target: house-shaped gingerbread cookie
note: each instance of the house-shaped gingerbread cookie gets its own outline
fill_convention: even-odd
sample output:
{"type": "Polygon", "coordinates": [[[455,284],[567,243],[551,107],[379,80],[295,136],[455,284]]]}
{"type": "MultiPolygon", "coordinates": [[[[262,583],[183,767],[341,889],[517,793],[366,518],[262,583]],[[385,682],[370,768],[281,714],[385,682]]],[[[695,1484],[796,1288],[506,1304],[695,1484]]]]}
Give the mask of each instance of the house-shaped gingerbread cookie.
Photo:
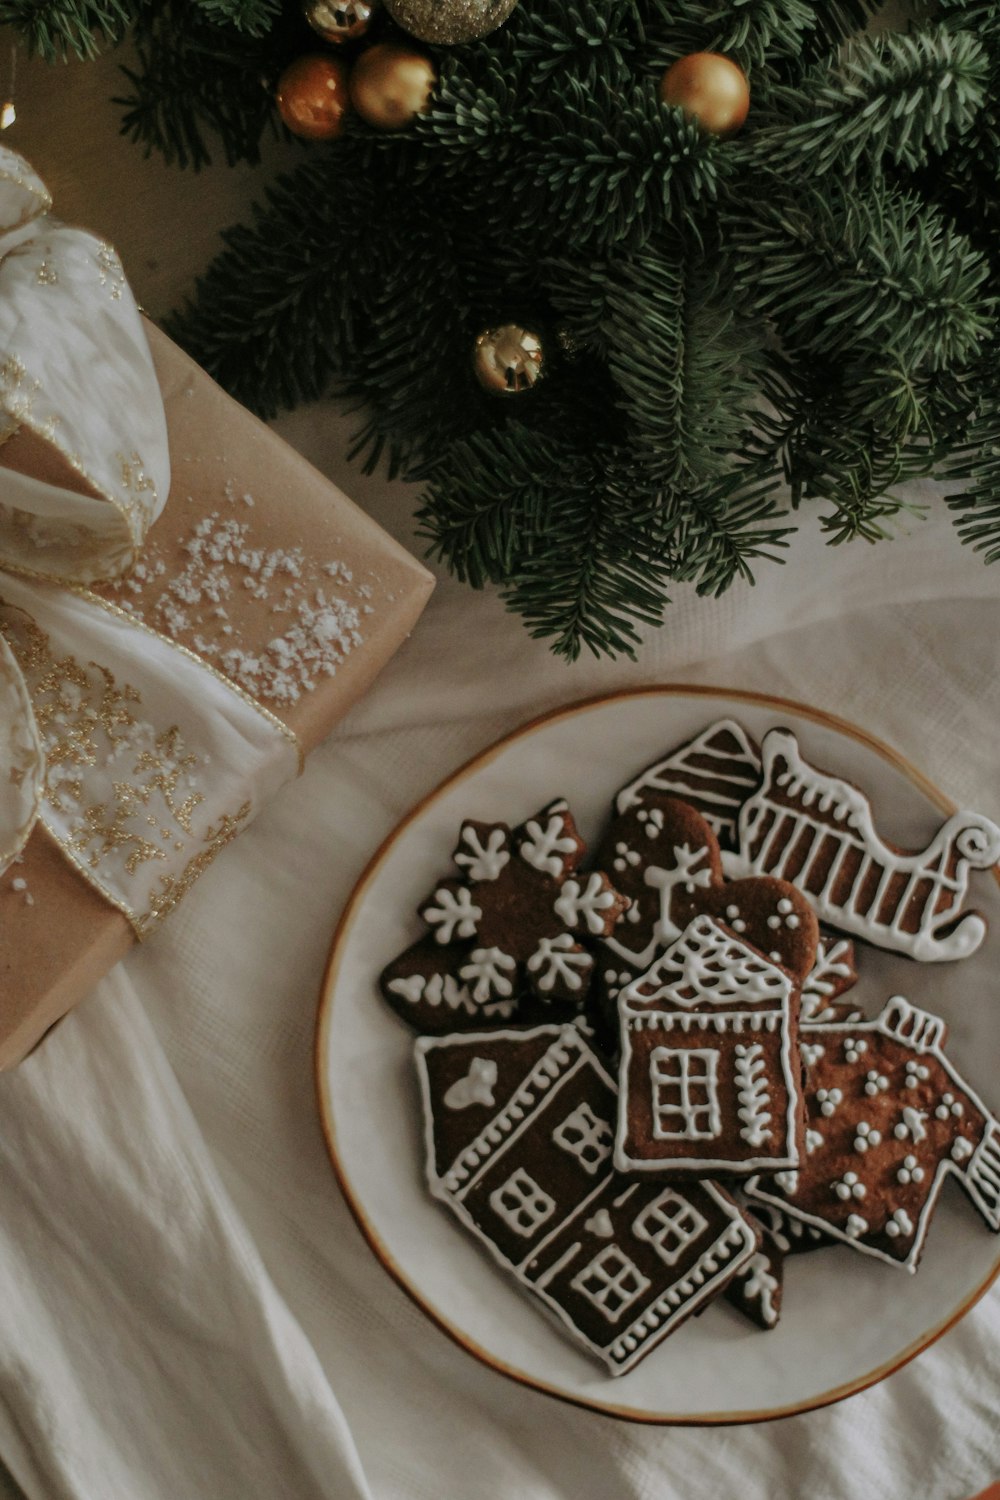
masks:
{"type": "Polygon", "coordinates": [[[616,794],[615,809],[619,815],[648,804],[655,806],[662,793],[681,799],[702,814],[725,850],[734,848],[738,840],[738,820],[741,807],[759,786],[761,775],[760,750],[757,744],[736,721],[724,719],[710,724],[693,738],[648,767],[616,794]]]}
{"type": "Polygon", "coordinates": [[[953,1175],[992,1230],[1000,1231],[1000,1124],[942,1052],[946,1031],[943,1021],[894,996],[875,1020],[800,1029],[808,1114],[805,1158],[799,1170],[747,1182],[747,1198],[779,1206],[788,1218],[797,1218],[872,1256],[915,1270],[925,1241],[928,1224],[945,1178],[953,1175]]]}
{"type": "Polygon", "coordinates": [[[544,1026],[523,1031],[505,1030],[417,1039],[416,1058],[424,1106],[428,1178],[432,1191],[569,1333],[617,1375],[631,1369],[686,1318],[713,1298],[755,1253],[759,1236],[729,1196],[711,1183],[673,1184],[627,1181],[614,1172],[611,1159],[617,1104],[615,1083],[575,1026],[544,1026]]]}
{"type": "Polygon", "coordinates": [[[708,915],[700,915],[645,974],[623,990],[618,1002],[621,1043],[620,1082],[621,1104],[613,1161],[622,1172],[668,1175],[740,1175],[794,1168],[801,1158],[804,1112],[797,1042],[799,993],[794,976],[708,915]]]}

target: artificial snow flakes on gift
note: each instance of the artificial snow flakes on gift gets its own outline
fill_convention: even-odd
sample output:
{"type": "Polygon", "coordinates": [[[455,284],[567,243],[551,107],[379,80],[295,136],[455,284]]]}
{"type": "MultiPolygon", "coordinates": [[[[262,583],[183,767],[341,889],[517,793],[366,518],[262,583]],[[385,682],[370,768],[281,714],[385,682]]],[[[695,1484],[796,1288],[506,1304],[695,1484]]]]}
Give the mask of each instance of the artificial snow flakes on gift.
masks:
{"type": "MultiPolygon", "coordinates": [[[[371,583],[355,582],[353,570],[341,559],[318,560],[300,546],[264,546],[255,541],[254,520],[242,520],[214,511],[198,520],[181,544],[186,560],[181,570],[170,573],[154,545],[145,561],[117,587],[137,617],[147,618],[174,640],[191,642],[199,653],[250,694],[274,704],[292,706],[306,693],[314,692],[321,678],[334,676],[352,652],[363,646],[366,618],[374,612],[371,583]],[[263,641],[248,632],[243,621],[247,597],[273,616],[270,627],[275,633],[263,641]]],[[[253,509],[255,501],[249,491],[237,498],[232,480],[226,480],[225,498],[253,509]]]]}

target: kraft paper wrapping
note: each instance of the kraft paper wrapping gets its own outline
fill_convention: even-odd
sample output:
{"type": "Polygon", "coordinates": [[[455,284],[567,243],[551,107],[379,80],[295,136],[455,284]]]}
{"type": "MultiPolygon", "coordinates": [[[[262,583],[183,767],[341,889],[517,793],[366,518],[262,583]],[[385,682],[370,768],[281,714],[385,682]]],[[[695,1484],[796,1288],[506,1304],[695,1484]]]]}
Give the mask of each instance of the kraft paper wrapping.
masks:
{"type": "MultiPolygon", "coordinates": [[[[307,754],[363,694],[412,628],[434,587],[431,574],[310,465],[231,398],[151,324],[147,331],[166,411],[172,473],[169,503],[149,534],[143,559],[127,581],[94,591],[197,654],[255,697],[294,731],[307,754]],[[329,657],[309,648],[310,635],[332,623],[336,632],[329,657]],[[305,640],[305,661],[293,648],[305,640]],[[336,667],[332,676],[323,667],[328,658],[336,667]]],[[[0,1069],[14,1065],[130,948],[135,938],[130,922],[92,889],[41,825],[33,833],[21,859],[0,881],[0,1069]]],[[[86,492],[86,485],[51,448],[27,432],[19,432],[0,448],[0,464],[86,492]]]]}

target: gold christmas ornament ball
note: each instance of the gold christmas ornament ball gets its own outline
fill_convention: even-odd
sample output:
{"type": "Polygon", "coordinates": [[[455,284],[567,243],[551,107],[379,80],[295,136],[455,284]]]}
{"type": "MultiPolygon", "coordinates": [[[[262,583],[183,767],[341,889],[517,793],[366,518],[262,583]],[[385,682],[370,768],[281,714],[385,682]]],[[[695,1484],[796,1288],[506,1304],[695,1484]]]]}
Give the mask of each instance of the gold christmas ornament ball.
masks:
{"type": "Polygon", "coordinates": [[[350,77],[351,100],[359,115],[369,124],[381,130],[391,131],[405,128],[428,108],[437,79],[433,63],[424,53],[400,44],[384,42],[372,46],[363,51],[354,63],[350,77]]]}
{"type": "Polygon", "coordinates": [[[686,116],[697,119],[703,129],[716,136],[727,136],[738,131],[746,120],[750,103],[750,91],[746,76],[736,64],[720,53],[697,53],[680,58],[666,70],[661,81],[660,96],[667,105],[680,107],[686,116]]]}
{"type": "Polygon", "coordinates": [[[541,335],[514,322],[485,330],[476,337],[474,352],[474,369],[479,382],[488,393],[500,396],[517,394],[530,390],[544,374],[545,354],[541,335]]]}
{"type": "Polygon", "coordinates": [[[310,27],[325,41],[334,45],[340,45],[358,40],[369,31],[379,0],[304,0],[303,14],[310,27]]]}
{"type": "Polygon", "coordinates": [[[304,139],[321,141],[334,139],[342,132],[350,104],[347,67],[341,59],[321,54],[307,54],[294,60],[280,76],[275,97],[281,119],[292,133],[304,139]]]}
{"type": "Polygon", "coordinates": [[[490,34],[507,20],[517,5],[518,0],[386,0],[386,8],[397,25],[414,37],[432,44],[448,46],[461,44],[490,34]]]}

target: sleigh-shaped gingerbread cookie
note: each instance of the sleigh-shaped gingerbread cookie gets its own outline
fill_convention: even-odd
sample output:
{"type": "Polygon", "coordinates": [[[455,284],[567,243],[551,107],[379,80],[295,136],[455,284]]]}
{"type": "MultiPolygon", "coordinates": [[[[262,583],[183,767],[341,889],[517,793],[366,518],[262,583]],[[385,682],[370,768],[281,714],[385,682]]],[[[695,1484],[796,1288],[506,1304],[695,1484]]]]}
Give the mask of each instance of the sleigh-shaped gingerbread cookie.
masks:
{"type": "Polygon", "coordinates": [[[724,869],[729,876],[772,875],[793,884],[808,897],[820,920],[883,947],[929,962],[964,958],[977,950],[986,934],[986,923],[976,912],[963,912],[970,869],[987,869],[1000,859],[1000,827],[971,811],[954,813],[923,852],[902,851],[884,842],[875,830],[869,801],[854,785],[814,768],[804,760],[791,731],[774,728],[762,741],[762,785],[739,811],[739,851],[724,855],[724,869]]]}

